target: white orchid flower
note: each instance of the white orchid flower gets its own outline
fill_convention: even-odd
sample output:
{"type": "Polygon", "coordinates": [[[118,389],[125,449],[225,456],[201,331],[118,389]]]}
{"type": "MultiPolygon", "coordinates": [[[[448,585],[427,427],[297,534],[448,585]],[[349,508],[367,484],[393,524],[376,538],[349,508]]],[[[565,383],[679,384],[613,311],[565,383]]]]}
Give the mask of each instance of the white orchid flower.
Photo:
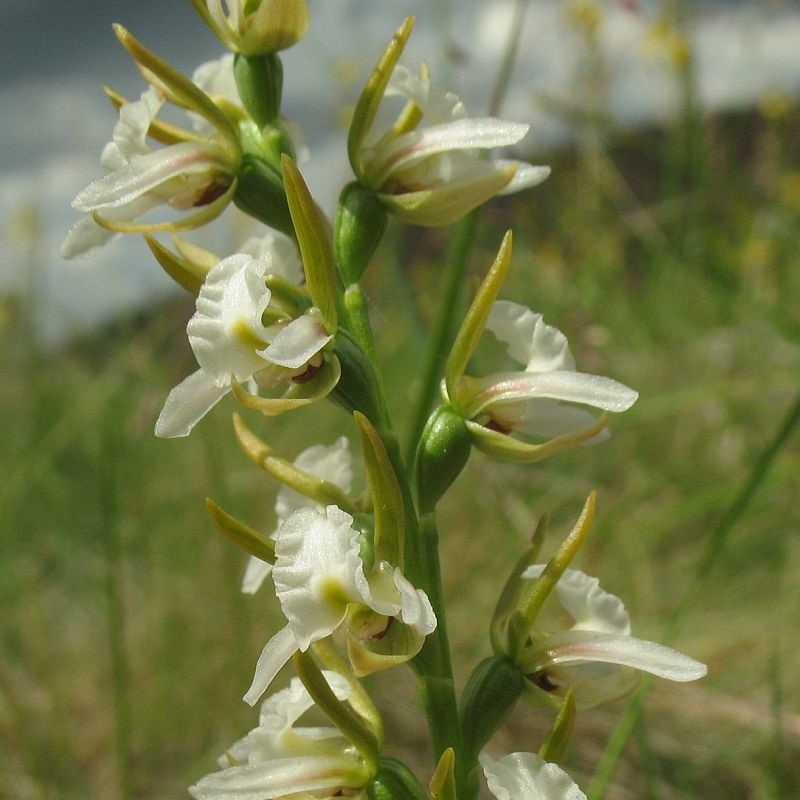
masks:
{"type": "Polygon", "coordinates": [[[550,173],[549,167],[534,166],[525,162],[505,159],[490,160],[483,157],[483,152],[492,148],[514,146],[526,136],[530,126],[491,118],[469,118],[457,95],[438,89],[431,84],[426,67],[418,77],[401,65],[396,65],[383,97],[398,97],[407,101],[407,108],[388,131],[380,135],[367,136],[351,159],[354,170],[361,181],[373,190],[393,214],[408,222],[429,226],[447,225],[497,194],[509,194],[541,183],[550,173]]]}
{"type": "MultiPolygon", "coordinates": [[[[547,693],[559,694],[572,687],[579,708],[588,708],[623,697],[634,688],[640,671],[673,681],[686,682],[700,679],[708,673],[705,665],[677,651],[662,645],[632,637],[629,615],[619,598],[602,590],[597,579],[577,570],[566,569],[553,590],[553,595],[561,608],[559,613],[549,601],[530,634],[530,640],[520,658],[519,666],[528,677],[532,685],[547,693]],[[564,629],[563,622],[564,611],[573,623],[564,629]]],[[[523,572],[522,579],[537,579],[545,569],[545,565],[532,565],[523,572]]]]}
{"type": "MultiPolygon", "coordinates": [[[[69,232],[60,251],[65,258],[78,256],[103,245],[116,233],[188,230],[205,224],[219,215],[233,198],[242,152],[238,137],[230,121],[201,88],[144,47],[121,26],[115,26],[116,35],[132,55],[150,85],[135,102],[127,102],[112,91],[109,96],[119,107],[119,118],[114,128],[111,141],[104,149],[100,161],[107,174],[90,184],[75,197],[72,207],[87,214],[69,232]],[[157,120],[157,115],[166,99],[184,108],[192,118],[196,132],[157,120]],[[170,220],[145,222],[140,219],[154,208],[165,204],[178,211],[187,213],[170,220]],[[165,147],[153,148],[148,140],[160,141],[165,147]]],[[[221,62],[198,70],[208,82],[213,74],[224,71],[225,65],[221,62]]]]}
{"type": "Polygon", "coordinates": [[[310,19],[306,0],[191,0],[194,6],[217,36],[230,50],[247,55],[262,55],[288,48],[304,36],[309,26],[310,19]]]}
{"type": "Polygon", "coordinates": [[[298,509],[282,522],[275,535],[276,560],[272,572],[277,596],[288,624],[267,642],[258,660],[252,684],[243,699],[253,705],[296,650],[306,651],[312,643],[331,635],[341,627],[345,627],[349,636],[359,640],[371,638],[385,644],[387,651],[384,665],[410,660],[419,650],[426,636],[436,628],[436,618],[426,594],[414,588],[398,569],[385,562],[378,563],[367,575],[360,553],[361,535],[352,527],[353,517],[330,504],[323,512],[310,508],[298,509]]]}
{"type": "Polygon", "coordinates": [[[480,756],[480,762],[485,774],[489,789],[497,800],[586,800],[586,796],[565,772],[557,764],[544,762],[538,755],[531,753],[513,753],[496,760],[486,755],[480,756]]]}
{"type": "MultiPolygon", "coordinates": [[[[261,706],[259,725],[246,736],[231,746],[219,760],[222,769],[204,777],[188,790],[196,800],[258,800],[302,795],[325,798],[351,794],[366,785],[371,776],[359,752],[335,727],[296,727],[295,723],[315,704],[298,678],[293,678],[289,687],[267,698],[261,706]]],[[[340,675],[326,670],[323,674],[336,698],[345,702],[351,694],[350,684],[340,675]]]]}
{"type": "Polygon", "coordinates": [[[189,340],[200,368],[171,391],[157,421],[155,431],[158,437],[175,437],[188,435],[196,423],[225,395],[241,383],[252,381],[265,388],[288,386],[282,397],[274,400],[257,398],[239,388],[239,392],[267,413],[276,413],[310,402],[327,393],[338,378],[334,365],[329,376],[319,376],[325,358],[322,351],[333,338],[324,328],[318,311],[313,307],[292,321],[280,320],[266,326],[263,320],[272,296],[265,283],[265,275],[274,272],[272,255],[267,251],[258,258],[242,253],[225,258],[209,271],[196,302],[196,311],[187,326],[189,340]]]}
{"type": "Polygon", "coordinates": [[[621,412],[631,407],[638,397],[637,392],[610,378],[577,372],[574,359],[565,336],[556,328],[544,323],[542,316],[521,305],[508,301],[495,301],[490,312],[486,326],[500,340],[506,344],[509,356],[525,366],[522,371],[495,373],[479,379],[468,378],[459,400],[459,408],[467,418],[504,433],[516,431],[547,438],[570,435],[592,426],[597,421],[590,412],[576,405],[583,405],[613,412],[621,412]]]}
{"type": "MultiPolygon", "coordinates": [[[[318,445],[312,446],[300,453],[293,463],[297,467],[316,477],[333,484],[346,493],[350,493],[353,475],[351,455],[347,438],[342,435],[332,446],[318,445]]],[[[294,511],[307,507],[316,508],[321,512],[323,508],[312,500],[283,484],[277,494],[275,509],[279,527],[294,511]]],[[[255,593],[272,570],[272,565],[252,555],[248,563],[242,584],[242,591],[249,594],[255,593]]],[[[277,530],[271,536],[274,540],[277,530]]]]}

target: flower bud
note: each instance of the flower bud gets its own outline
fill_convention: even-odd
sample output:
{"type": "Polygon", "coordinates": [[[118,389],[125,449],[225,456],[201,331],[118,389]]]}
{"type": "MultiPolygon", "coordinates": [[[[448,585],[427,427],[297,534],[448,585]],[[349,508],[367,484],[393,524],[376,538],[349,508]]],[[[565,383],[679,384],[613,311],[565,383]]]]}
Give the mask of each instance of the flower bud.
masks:
{"type": "Polygon", "coordinates": [[[439,406],[429,418],[420,440],[416,462],[417,489],[421,513],[432,511],[438,501],[463,469],[469,457],[471,449],[471,439],[470,434],[462,418],[449,406],[439,406]]]}
{"type": "Polygon", "coordinates": [[[283,79],[283,66],[277,54],[271,53],[266,55],[250,56],[237,54],[234,61],[234,73],[239,94],[245,108],[260,129],[274,121],[279,116],[281,103],[283,79]]]}
{"type": "Polygon", "coordinates": [[[356,283],[360,280],[385,232],[388,216],[386,209],[373,192],[357,182],[353,182],[344,187],[340,196],[336,214],[334,230],[334,251],[336,260],[346,284],[356,283]]]}

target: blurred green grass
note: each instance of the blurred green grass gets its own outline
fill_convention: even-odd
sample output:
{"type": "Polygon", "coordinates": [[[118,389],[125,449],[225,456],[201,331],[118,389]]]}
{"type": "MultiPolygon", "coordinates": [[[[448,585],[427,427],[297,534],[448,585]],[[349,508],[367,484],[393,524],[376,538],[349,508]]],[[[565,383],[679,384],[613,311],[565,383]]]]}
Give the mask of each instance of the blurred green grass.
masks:
{"type": "MultiPolygon", "coordinates": [[[[486,624],[499,587],[542,512],[550,512],[553,537],[566,534],[590,488],[599,489],[599,520],[578,565],[626,601],[639,637],[660,639],[671,611],[692,582],[712,531],[740,490],[800,388],[800,162],[796,134],[800,110],[788,104],[779,114],[752,113],[695,119],[692,126],[581,140],[576,148],[547,156],[554,174],[539,190],[494,204],[481,214],[469,265],[474,281],[487,270],[505,227],[515,228],[515,255],[504,296],[529,305],[567,333],[581,369],[617,378],[641,391],[637,406],[612,422],[612,439],[529,467],[511,467],[475,455],[442,509],[443,558],[458,679],[488,652],[486,624]]],[[[226,746],[253,726],[254,713],[240,701],[257,654],[279,621],[268,593],[246,599],[237,590],[245,559],[213,531],[201,501],[207,494],[243,518],[270,531],[275,486],[238,452],[228,424],[233,402],[223,403],[187,440],[156,441],[151,427],[167,391],[194,368],[184,329],[192,307],[188,299],[44,355],[31,348],[25,314],[8,301],[0,384],[5,429],[0,441],[0,600],[0,798],[178,798],[226,746]]],[[[785,798],[800,796],[800,654],[799,440],[796,431],[781,450],[711,569],[673,644],[709,664],[710,677],[693,686],[655,685],[607,796],[611,798],[785,798]]],[[[367,281],[395,417],[403,420],[418,378],[420,351],[436,307],[447,245],[445,232],[393,230],[367,281]]],[[[350,422],[332,405],[273,420],[251,419],[254,428],[290,458],[312,442],[331,442],[350,422]]],[[[569,754],[569,766],[585,787],[624,704],[582,715],[569,754]]],[[[414,705],[384,702],[391,751],[426,766],[427,751],[414,705]]],[[[499,751],[534,749],[547,720],[522,706],[494,742],[499,751]]],[[[399,685],[413,690],[408,670],[399,669],[371,679],[385,702],[399,685]]]]}

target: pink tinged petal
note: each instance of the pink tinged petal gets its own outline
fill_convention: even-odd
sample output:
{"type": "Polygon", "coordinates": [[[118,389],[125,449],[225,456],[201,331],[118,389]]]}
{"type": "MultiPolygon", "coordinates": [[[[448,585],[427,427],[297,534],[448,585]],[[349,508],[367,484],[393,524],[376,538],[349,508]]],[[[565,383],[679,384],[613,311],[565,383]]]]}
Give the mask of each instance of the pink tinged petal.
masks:
{"type": "Polygon", "coordinates": [[[626,386],[610,378],[571,371],[543,373],[508,373],[491,376],[485,382],[491,381],[487,388],[477,394],[469,405],[468,414],[473,419],[493,405],[545,398],[587,405],[608,411],[621,412],[631,407],[638,397],[638,393],[626,386]]]}
{"type": "Polygon", "coordinates": [[[548,178],[551,173],[551,168],[548,166],[536,166],[520,161],[502,160],[495,160],[495,164],[499,166],[509,165],[516,165],[516,170],[514,176],[504,189],[499,192],[500,195],[509,195],[538,185],[548,178]]]}
{"type": "Polygon", "coordinates": [[[561,331],[544,323],[542,315],[514,302],[501,300],[494,303],[488,319],[486,327],[501,341],[508,345],[507,349],[510,356],[525,366],[527,372],[538,372],[569,371],[575,369],[575,361],[569,348],[567,339],[561,331]]]}
{"type": "Polygon", "coordinates": [[[219,386],[209,374],[200,369],[188,377],[170,392],[155,425],[155,436],[162,438],[187,437],[195,425],[222,397],[230,391],[230,386],[219,386]]]}
{"type": "MultiPolygon", "coordinates": [[[[93,182],[75,197],[71,206],[77,210],[86,212],[123,205],[160,186],[173,178],[202,175],[211,172],[220,172],[226,169],[226,161],[220,152],[205,143],[186,142],[166,147],[143,155],[137,155],[126,165],[93,182]]],[[[188,188],[181,184],[181,192],[188,188]]]]}
{"type": "Polygon", "coordinates": [[[271,574],[272,569],[272,565],[252,555],[248,562],[245,573],[243,577],[241,591],[247,594],[255,594],[261,586],[266,578],[271,574]]]}
{"type": "Polygon", "coordinates": [[[242,699],[252,707],[266,690],[281,669],[298,649],[298,643],[290,626],[287,625],[277,633],[266,643],[257,661],[252,684],[242,699]]]}
{"type": "Polygon", "coordinates": [[[306,313],[282,328],[267,348],[261,352],[265,359],[275,364],[291,369],[298,369],[304,366],[334,338],[326,332],[322,324],[315,314],[306,313]]]}
{"type": "Polygon", "coordinates": [[[599,662],[634,668],[672,681],[685,682],[699,679],[707,675],[707,667],[689,656],[659,644],[630,637],[574,630],[549,637],[543,643],[548,663],[555,665],[583,664],[599,662]]]}
{"type": "Polygon", "coordinates": [[[337,794],[341,788],[359,788],[367,779],[357,758],[337,754],[328,756],[305,756],[277,759],[259,763],[232,767],[204,777],[188,790],[196,800],[270,800],[295,794],[327,796],[337,794]]]}
{"type": "Polygon", "coordinates": [[[423,159],[446,152],[464,150],[487,149],[515,144],[523,138],[529,129],[528,125],[491,118],[478,119],[466,118],[403,134],[384,146],[372,151],[367,149],[364,154],[364,162],[371,162],[374,166],[369,177],[377,186],[381,186],[394,175],[423,159]]]}
{"type": "Polygon", "coordinates": [[[483,754],[479,757],[490,791],[499,800],[586,800],[586,796],[565,772],[555,764],[545,762],[537,755],[530,753],[514,753],[495,760],[483,754]]]}
{"type": "MultiPolygon", "coordinates": [[[[631,631],[630,618],[621,600],[600,587],[599,580],[578,570],[566,569],[557,583],[554,591],[556,599],[575,621],[570,630],[577,629],[612,635],[629,636],[631,631]]],[[[544,564],[530,565],[520,576],[524,579],[537,579],[545,569],[544,564]]]]}
{"type": "Polygon", "coordinates": [[[356,582],[363,579],[363,564],[359,555],[360,534],[352,528],[353,517],[334,506],[329,506],[321,513],[313,508],[304,508],[295,512],[282,522],[276,534],[276,560],[273,570],[273,580],[282,609],[293,631],[300,649],[305,651],[311,643],[331,634],[343,621],[348,603],[361,600],[356,582]]]}

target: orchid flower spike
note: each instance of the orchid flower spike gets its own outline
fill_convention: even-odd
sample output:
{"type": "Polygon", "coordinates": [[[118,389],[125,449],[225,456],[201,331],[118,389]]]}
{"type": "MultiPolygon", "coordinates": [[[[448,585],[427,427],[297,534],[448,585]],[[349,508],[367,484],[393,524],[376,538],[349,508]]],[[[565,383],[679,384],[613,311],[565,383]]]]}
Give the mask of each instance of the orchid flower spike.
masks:
{"type": "MultiPolygon", "coordinates": [[[[320,479],[331,483],[339,488],[346,494],[350,492],[353,478],[352,461],[347,438],[342,435],[332,446],[318,445],[312,446],[300,453],[293,463],[297,467],[320,479]]],[[[325,509],[306,496],[283,484],[277,494],[275,509],[279,527],[294,512],[303,508],[315,508],[321,513],[325,509]]],[[[242,584],[242,591],[248,594],[255,594],[272,570],[272,565],[255,556],[250,556],[242,584]]],[[[270,535],[274,541],[277,530],[270,535]]]]}
{"type": "Polygon", "coordinates": [[[491,118],[469,118],[458,96],[432,86],[426,65],[417,76],[397,62],[411,30],[410,17],[397,34],[378,63],[358,102],[348,140],[348,151],[352,167],[360,182],[374,191],[390,212],[406,222],[427,226],[447,225],[498,194],[508,194],[540,184],[550,173],[549,167],[533,166],[525,162],[505,159],[490,160],[483,157],[484,150],[518,144],[525,136],[530,126],[491,118]],[[405,101],[405,106],[391,127],[380,133],[373,131],[373,123],[382,100],[393,96],[405,101]]]}
{"type": "Polygon", "coordinates": [[[80,255],[103,245],[117,233],[144,233],[160,231],[182,231],[202,226],[217,217],[233,199],[242,152],[238,136],[231,122],[210,97],[194,83],[141,45],[119,25],[115,30],[122,43],[133,55],[143,75],[150,84],[137,101],[129,102],[110,92],[112,101],[119,104],[119,119],[113,130],[112,140],[104,149],[100,161],[107,174],[92,182],[75,197],[72,206],[86,215],[69,231],[60,251],[66,259],[80,255]],[[166,100],[176,104],[192,114],[191,130],[160,121],[157,116],[166,100]],[[180,213],[177,217],[145,223],[141,218],[158,206],[168,206],[180,213]],[[147,139],[165,144],[160,148],[153,148],[147,139]]]}
{"type": "Polygon", "coordinates": [[[610,378],[578,372],[566,338],[560,330],[545,323],[541,315],[511,301],[495,301],[489,311],[486,327],[507,346],[507,353],[524,367],[521,371],[496,372],[481,378],[462,376],[445,387],[445,396],[467,421],[475,446],[492,455],[514,461],[535,461],[565,447],[589,440],[598,440],[604,433],[605,417],[598,418],[581,406],[597,408],[605,412],[622,412],[631,407],[638,397],[637,392],[610,378]],[[511,433],[525,434],[545,440],[544,444],[532,444],[512,438],[511,433]]]}
{"type": "Polygon", "coordinates": [[[544,762],[538,755],[531,753],[513,753],[496,760],[486,755],[479,757],[490,791],[497,800],[586,800],[586,796],[565,772],[557,764],[544,762]]]}
{"type": "MultiPolygon", "coordinates": [[[[313,306],[295,318],[288,318],[283,310],[270,306],[272,294],[265,284],[270,275],[287,273],[277,251],[266,250],[255,256],[245,253],[235,254],[221,261],[209,271],[198,295],[195,313],[187,325],[188,337],[200,368],[171,391],[156,423],[156,436],[169,438],[188,435],[194,426],[223,396],[232,391],[241,402],[272,416],[327,396],[337,382],[340,374],[338,359],[330,352],[333,334],[326,329],[319,311],[313,306]],[[281,394],[277,397],[259,397],[242,387],[243,381],[281,394]]],[[[247,245],[258,253],[260,247],[247,245]]]]}
{"type": "MultiPolygon", "coordinates": [[[[677,682],[695,681],[707,675],[706,665],[668,647],[632,637],[629,615],[619,598],[602,590],[597,579],[573,569],[566,569],[556,585],[517,659],[517,664],[527,677],[526,689],[531,697],[553,704],[551,695],[561,696],[572,687],[578,708],[585,709],[623,697],[636,686],[639,671],[677,682]],[[565,612],[573,623],[564,629],[562,622],[565,612]],[[560,610],[553,609],[551,599],[557,600],[560,610]]],[[[543,572],[545,565],[531,565],[522,572],[522,579],[536,580],[543,572]]]]}
{"type": "Polygon", "coordinates": [[[322,511],[311,508],[297,509],[282,522],[275,535],[276,560],[273,569],[273,579],[277,595],[288,624],[267,642],[258,660],[252,684],[243,699],[252,705],[257,701],[286,662],[299,650],[305,652],[312,644],[342,629],[355,674],[361,675],[411,659],[419,652],[426,636],[436,628],[436,619],[427,595],[412,586],[399,569],[386,562],[378,562],[369,570],[361,557],[362,535],[352,527],[353,518],[333,504],[322,511]]]}
{"type": "MultiPolygon", "coordinates": [[[[334,727],[300,727],[295,725],[301,716],[315,705],[298,678],[293,678],[289,687],[267,698],[261,706],[259,725],[242,739],[233,744],[219,760],[220,770],[204,777],[188,790],[196,800],[245,800],[305,796],[331,798],[358,793],[373,776],[365,760],[356,748],[334,727]]],[[[337,699],[344,702],[350,697],[351,687],[347,680],[337,673],[325,671],[323,675],[337,699]]]]}

